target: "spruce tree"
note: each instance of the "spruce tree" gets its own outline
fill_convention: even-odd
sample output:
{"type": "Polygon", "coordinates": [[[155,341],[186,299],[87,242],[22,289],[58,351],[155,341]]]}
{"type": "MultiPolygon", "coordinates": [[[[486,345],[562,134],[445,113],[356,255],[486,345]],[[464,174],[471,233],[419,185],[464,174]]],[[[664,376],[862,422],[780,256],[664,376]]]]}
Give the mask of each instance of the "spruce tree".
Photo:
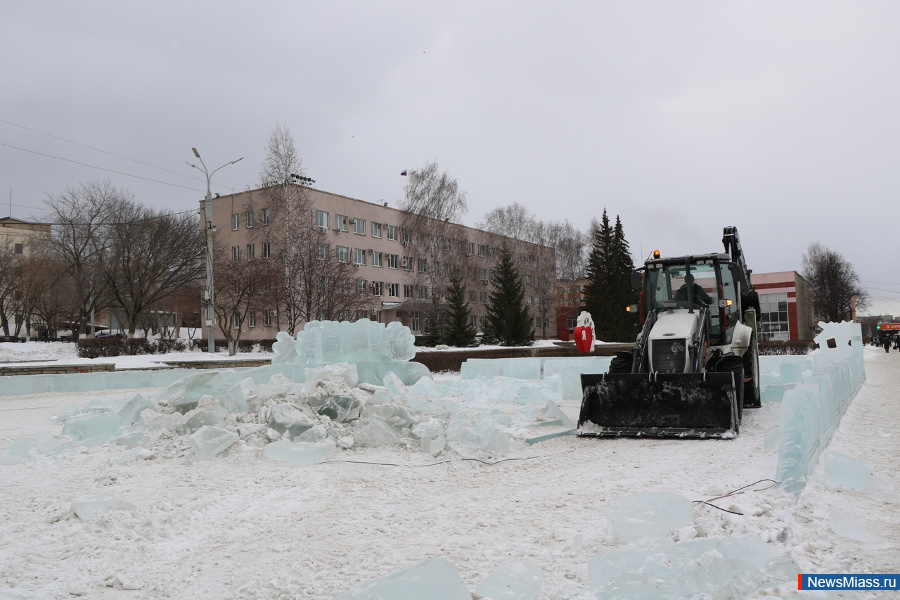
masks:
{"type": "Polygon", "coordinates": [[[444,343],[457,347],[467,347],[475,345],[477,330],[469,323],[471,310],[466,300],[466,284],[458,268],[454,270],[449,279],[450,284],[448,288],[448,307],[446,325],[444,332],[444,343]]]}
{"type": "Polygon", "coordinates": [[[614,320],[613,337],[614,341],[634,341],[639,328],[638,316],[637,312],[629,312],[624,308],[638,303],[638,293],[632,286],[631,278],[634,270],[634,264],[631,254],[629,245],[624,235],[624,230],[620,219],[617,214],[613,235],[613,270],[612,295],[618,308],[614,314],[618,317],[614,320]]]}
{"type": "Polygon", "coordinates": [[[425,332],[419,341],[422,346],[431,347],[444,343],[444,315],[439,304],[437,305],[432,304],[426,311],[425,318],[425,332]]]}
{"type": "Polygon", "coordinates": [[[493,281],[483,329],[484,341],[505,346],[513,346],[532,345],[534,337],[533,322],[531,314],[525,302],[524,285],[507,246],[503,244],[500,251],[500,261],[496,275],[493,281]]]}
{"type": "Polygon", "coordinates": [[[615,227],[611,227],[606,209],[604,209],[600,225],[594,232],[594,244],[590,255],[587,276],[589,281],[584,290],[585,308],[593,318],[598,338],[605,341],[633,341],[638,326],[636,314],[627,312],[626,307],[636,303],[637,295],[631,286],[631,275],[634,269],[634,264],[619,216],[617,214],[615,227]]]}
{"type": "Polygon", "coordinates": [[[604,208],[602,215],[600,226],[595,229],[593,245],[589,258],[587,276],[588,282],[584,290],[585,309],[590,313],[595,325],[596,334],[599,340],[608,341],[613,341],[611,328],[613,316],[610,309],[609,291],[613,280],[610,267],[613,250],[613,232],[610,226],[606,209],[604,208]]]}

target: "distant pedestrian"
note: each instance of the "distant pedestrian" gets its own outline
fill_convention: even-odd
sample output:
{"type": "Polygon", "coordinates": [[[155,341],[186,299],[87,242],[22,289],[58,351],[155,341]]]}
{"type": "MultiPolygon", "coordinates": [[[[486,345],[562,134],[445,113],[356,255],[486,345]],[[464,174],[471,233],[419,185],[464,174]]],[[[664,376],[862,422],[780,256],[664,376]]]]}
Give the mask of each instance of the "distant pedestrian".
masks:
{"type": "Polygon", "coordinates": [[[882,340],[882,344],[887,354],[890,350],[891,346],[891,341],[890,336],[885,335],[882,340]]]}

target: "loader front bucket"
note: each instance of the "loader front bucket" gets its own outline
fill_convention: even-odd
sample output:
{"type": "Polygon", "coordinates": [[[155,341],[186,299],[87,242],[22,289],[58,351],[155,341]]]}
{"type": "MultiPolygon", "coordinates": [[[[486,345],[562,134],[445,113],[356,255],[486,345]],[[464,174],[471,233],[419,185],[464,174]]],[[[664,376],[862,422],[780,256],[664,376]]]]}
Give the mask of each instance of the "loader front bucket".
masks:
{"type": "Polygon", "coordinates": [[[739,416],[734,379],[731,372],[708,372],[704,373],[581,374],[583,398],[577,429],[578,436],[601,437],[670,437],[693,438],[733,438],[739,430],[739,416]]]}

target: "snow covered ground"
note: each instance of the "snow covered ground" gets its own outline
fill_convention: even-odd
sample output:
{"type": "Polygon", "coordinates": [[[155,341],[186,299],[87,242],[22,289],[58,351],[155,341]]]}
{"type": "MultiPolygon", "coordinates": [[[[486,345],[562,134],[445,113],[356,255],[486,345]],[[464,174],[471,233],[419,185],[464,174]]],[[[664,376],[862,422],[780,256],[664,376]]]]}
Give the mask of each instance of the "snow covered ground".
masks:
{"type": "MultiPolygon", "coordinates": [[[[896,492],[851,492],[826,485],[820,464],[798,499],[773,484],[777,454],[764,448],[765,434],[780,421],[779,403],[746,412],[740,434],[735,440],[602,440],[561,437],[530,446],[513,447],[503,458],[491,464],[388,447],[341,450],[325,463],[296,468],[267,460],[256,447],[240,443],[212,459],[199,461],[185,444],[171,443],[138,461],[122,463],[123,446],[107,444],[0,467],[0,598],[332,598],[356,585],[437,556],[449,560],[471,591],[502,563],[510,558],[531,561],[543,568],[542,600],[589,598],[588,560],[615,549],[603,508],[629,495],[657,491],[673,492],[698,501],[743,491],[711,503],[736,514],[695,503],[693,524],[672,534],[675,540],[752,533],[794,559],[803,573],[898,573],[900,522],[896,492]],[[113,495],[133,505],[132,510],[111,512],[89,522],[78,518],[71,507],[76,498],[113,495]],[[831,528],[837,510],[888,541],[865,544],[837,535],[831,528]]],[[[900,463],[900,353],[866,348],[866,380],[828,446],[863,461],[878,475],[892,481],[900,463]]],[[[0,398],[0,449],[23,435],[60,431],[48,418],[63,407],[91,402],[98,394],[47,394],[0,398]]],[[[825,598],[821,593],[796,591],[796,581],[755,594],[755,598],[825,598]]],[[[27,357],[3,343],[0,360],[42,360],[36,349],[27,357]]],[[[575,420],[578,402],[563,403],[562,410],[575,420]]],[[[861,592],[848,592],[831,598],[879,597],[861,592]]]]}

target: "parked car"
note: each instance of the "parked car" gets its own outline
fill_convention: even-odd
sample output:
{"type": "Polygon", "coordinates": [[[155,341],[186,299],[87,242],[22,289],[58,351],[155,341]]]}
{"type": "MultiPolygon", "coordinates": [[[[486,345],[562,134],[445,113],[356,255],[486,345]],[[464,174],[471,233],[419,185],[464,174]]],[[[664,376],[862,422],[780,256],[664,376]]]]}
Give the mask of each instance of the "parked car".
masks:
{"type": "Polygon", "coordinates": [[[123,333],[101,332],[93,336],[97,339],[104,338],[115,338],[124,339],[125,335],[123,333]]]}

